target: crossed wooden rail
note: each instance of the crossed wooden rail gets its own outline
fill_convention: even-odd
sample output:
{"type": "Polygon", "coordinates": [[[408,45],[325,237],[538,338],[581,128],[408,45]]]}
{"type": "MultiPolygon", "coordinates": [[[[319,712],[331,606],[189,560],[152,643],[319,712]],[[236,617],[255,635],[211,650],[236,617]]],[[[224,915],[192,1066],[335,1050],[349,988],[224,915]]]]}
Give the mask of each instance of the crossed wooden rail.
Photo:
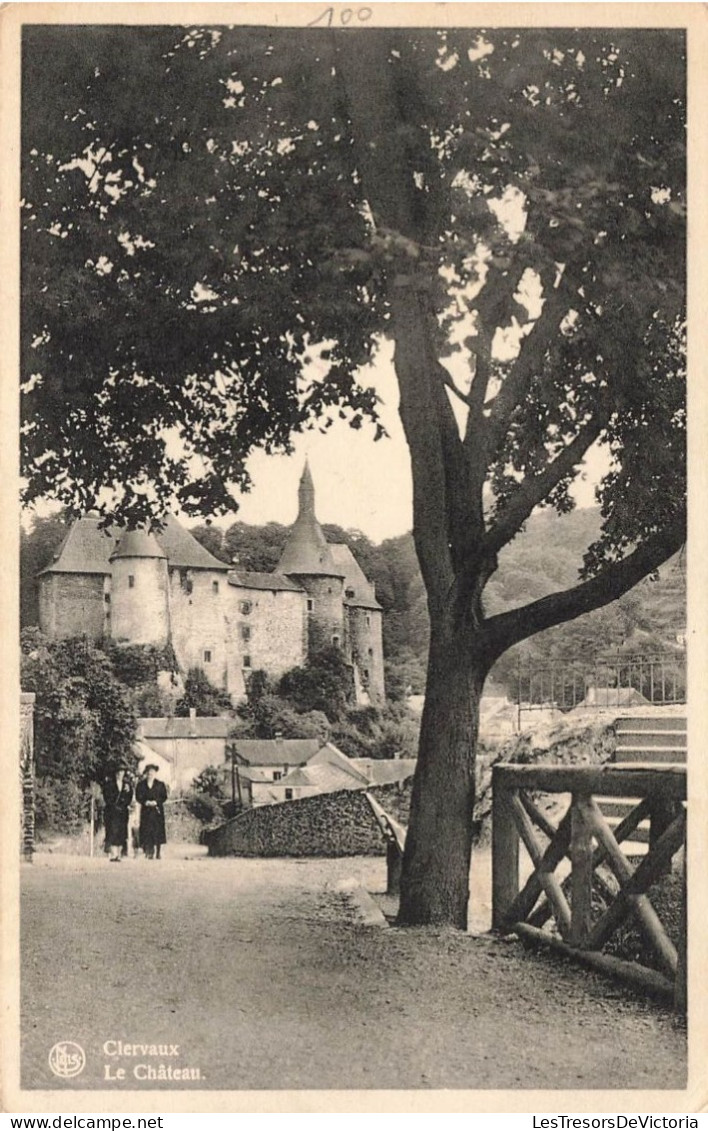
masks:
{"type": "MultiPolygon", "coordinates": [[[[685,842],[686,766],[611,765],[599,766],[521,766],[500,764],[493,768],[492,893],[492,928],[515,933],[526,941],[547,945],[602,971],[621,977],[651,992],[672,997],[678,1010],[686,1011],[686,973],[685,946],[678,950],[667,934],[646,893],[653,883],[670,869],[672,857],[685,842]],[[656,956],[660,971],[600,953],[602,947],[631,913],[656,956]],[[558,824],[552,823],[529,795],[528,791],[571,794],[570,806],[558,824]],[[650,822],[649,851],[635,868],[619,847],[648,816],[650,822]],[[611,827],[597,802],[596,797],[635,798],[636,804],[616,828],[611,827]],[[519,844],[524,844],[534,867],[522,888],[519,881],[519,844]],[[602,893],[605,909],[598,916],[593,913],[593,886],[602,893]],[[571,868],[566,885],[556,874],[557,867],[568,857],[571,868]],[[558,934],[541,929],[553,917],[558,934]],[[545,835],[544,845],[539,841],[537,829],[545,835]],[[603,864],[605,875],[596,870],[603,864]]],[[[685,884],[682,916],[685,927],[685,884]]]]}
{"type": "Polygon", "coordinates": [[[385,838],[387,851],[387,894],[399,894],[402,862],[406,836],[406,828],[393,818],[375,799],[367,790],[365,796],[372,810],[374,816],[385,838]]]}

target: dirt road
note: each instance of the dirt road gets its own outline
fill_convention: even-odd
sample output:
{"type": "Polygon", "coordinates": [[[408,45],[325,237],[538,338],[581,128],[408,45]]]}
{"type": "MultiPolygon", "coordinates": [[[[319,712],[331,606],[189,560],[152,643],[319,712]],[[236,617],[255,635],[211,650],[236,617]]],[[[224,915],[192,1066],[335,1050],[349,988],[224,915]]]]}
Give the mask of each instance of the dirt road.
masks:
{"type": "Polygon", "coordinates": [[[379,859],[303,860],[184,859],[173,845],[171,857],[157,863],[140,860],[111,866],[103,859],[41,857],[22,870],[23,904],[22,936],[23,1086],[29,1088],[311,1089],[490,1088],[681,1088],[685,1086],[685,1035],[669,1015],[556,958],[524,952],[519,944],[436,930],[407,931],[361,926],[333,890],[338,879],[355,875],[374,890],[384,888],[384,863],[379,859]],[[86,1066],[75,1078],[53,1076],[47,1059],[54,1044],[75,1041],[85,1050],[86,1066]]]}

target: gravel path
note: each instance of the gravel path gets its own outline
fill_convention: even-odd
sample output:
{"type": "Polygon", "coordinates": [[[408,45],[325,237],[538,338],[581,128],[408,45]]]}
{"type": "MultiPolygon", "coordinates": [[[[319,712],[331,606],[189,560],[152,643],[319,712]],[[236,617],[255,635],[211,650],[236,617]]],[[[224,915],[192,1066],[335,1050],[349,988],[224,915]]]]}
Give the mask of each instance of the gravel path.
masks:
{"type": "Polygon", "coordinates": [[[385,865],[380,859],[266,860],[186,858],[175,845],[163,862],[129,861],[114,869],[103,859],[38,856],[34,865],[23,867],[22,938],[23,1086],[27,1088],[206,1088],[210,1089],[403,1088],[513,1089],[684,1088],[686,1067],[685,1035],[670,1015],[554,957],[524,951],[519,944],[435,929],[405,930],[361,926],[334,887],[339,880],[354,876],[375,892],[385,887],[385,865]],[[51,1074],[47,1056],[55,1042],[77,1041],[86,1052],[86,1067],[79,1076],[62,1081],[51,1074]],[[179,1045],[178,1053],[115,1055],[118,1040],[130,1045],[179,1045]],[[174,1078],[148,1078],[161,1064],[174,1078]],[[173,1074],[199,1069],[199,1078],[173,1074]]]}

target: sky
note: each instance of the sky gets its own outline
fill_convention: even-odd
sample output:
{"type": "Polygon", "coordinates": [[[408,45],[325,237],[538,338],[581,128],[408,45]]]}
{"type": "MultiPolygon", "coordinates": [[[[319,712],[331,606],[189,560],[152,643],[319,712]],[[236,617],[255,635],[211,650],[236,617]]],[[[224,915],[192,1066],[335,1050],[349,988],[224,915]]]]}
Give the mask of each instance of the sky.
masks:
{"type": "MultiPolygon", "coordinates": [[[[338,421],[324,434],[314,430],[296,437],[294,454],[290,456],[269,456],[258,452],[247,465],[254,483],[250,494],[240,496],[239,514],[219,519],[217,525],[227,527],[236,519],[256,525],[272,521],[290,525],[297,515],[297,484],[307,457],[315,484],[317,516],[321,522],[338,524],[347,529],[359,529],[375,543],[410,531],[412,526],[412,487],[409,456],[398,412],[398,391],[391,358],[391,348],[383,345],[374,365],[362,375],[362,382],[373,385],[381,398],[381,416],[389,436],[374,442],[372,425],[355,432],[343,421],[338,421]]],[[[601,449],[589,452],[584,479],[572,490],[578,506],[594,506],[594,486],[606,469],[607,461],[601,449]]]]}

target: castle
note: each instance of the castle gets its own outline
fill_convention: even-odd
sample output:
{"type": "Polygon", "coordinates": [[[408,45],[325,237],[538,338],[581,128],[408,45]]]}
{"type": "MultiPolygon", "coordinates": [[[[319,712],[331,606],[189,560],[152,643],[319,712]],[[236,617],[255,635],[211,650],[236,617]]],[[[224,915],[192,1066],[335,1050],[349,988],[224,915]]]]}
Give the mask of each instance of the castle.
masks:
{"type": "Polygon", "coordinates": [[[250,672],[262,669],[274,678],[305,662],[309,654],[325,647],[339,646],[351,668],[356,702],[378,704],[385,702],[381,609],[374,590],[346,544],[328,544],[315,513],[314,484],[306,463],[299,486],[299,512],[287,538],[277,570],[272,573],[242,572],[218,560],[172,517],[167,518],[161,532],[129,531],[116,535],[101,529],[97,516],[76,520],[51,562],[38,576],[40,630],[52,639],[82,634],[95,638],[108,637],[131,644],[171,645],[180,669],[200,668],[236,702],[244,697],[250,672]]]}

